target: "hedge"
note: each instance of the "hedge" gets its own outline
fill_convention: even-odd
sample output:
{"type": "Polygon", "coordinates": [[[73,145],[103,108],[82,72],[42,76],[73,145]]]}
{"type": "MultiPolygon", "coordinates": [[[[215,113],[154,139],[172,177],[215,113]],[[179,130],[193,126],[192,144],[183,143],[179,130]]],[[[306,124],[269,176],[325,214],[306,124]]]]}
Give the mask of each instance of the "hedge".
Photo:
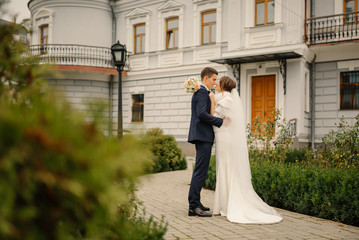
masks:
{"type": "MultiPolygon", "coordinates": [[[[263,200],[272,206],[313,216],[336,221],[356,226],[359,226],[359,178],[358,169],[323,168],[323,167],[299,164],[276,164],[260,161],[251,161],[252,181],[254,189],[263,200]]],[[[205,185],[209,188],[214,189],[215,183],[215,178],[214,176],[215,167],[210,168],[205,185]]],[[[215,166],[215,158],[213,158],[210,164],[215,166]]]]}

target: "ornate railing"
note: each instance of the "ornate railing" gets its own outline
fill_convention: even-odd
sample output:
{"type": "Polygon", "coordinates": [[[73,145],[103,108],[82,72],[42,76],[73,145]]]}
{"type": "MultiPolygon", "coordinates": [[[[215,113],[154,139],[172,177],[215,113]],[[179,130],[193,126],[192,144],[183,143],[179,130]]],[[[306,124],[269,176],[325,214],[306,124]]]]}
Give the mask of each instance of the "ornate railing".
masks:
{"type": "Polygon", "coordinates": [[[305,31],[305,42],[310,45],[316,44],[333,43],[335,42],[350,41],[358,39],[359,41],[359,11],[355,12],[333,15],[320,17],[310,18],[306,20],[305,31]]]}
{"type": "Polygon", "coordinates": [[[112,61],[111,52],[110,48],[79,45],[61,44],[48,44],[43,46],[41,45],[30,45],[30,51],[32,55],[38,55],[40,58],[40,62],[45,62],[50,64],[63,65],[87,66],[96,67],[110,68],[114,68],[112,61]]]}

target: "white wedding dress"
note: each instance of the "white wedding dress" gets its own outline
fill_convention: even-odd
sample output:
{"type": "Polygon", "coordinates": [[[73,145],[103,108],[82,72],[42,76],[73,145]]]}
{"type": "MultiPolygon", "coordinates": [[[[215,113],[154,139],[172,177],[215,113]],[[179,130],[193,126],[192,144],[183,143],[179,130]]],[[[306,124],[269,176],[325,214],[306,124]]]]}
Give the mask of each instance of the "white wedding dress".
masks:
{"type": "Polygon", "coordinates": [[[282,221],[282,217],[271,207],[264,202],[256,193],[253,188],[251,178],[251,172],[249,162],[246,132],[246,125],[243,114],[244,113],[241,100],[236,89],[233,89],[231,93],[227,92],[219,93],[215,94],[215,111],[214,115],[221,118],[225,117],[231,119],[230,123],[227,127],[223,126],[219,128],[214,127],[215,136],[216,166],[216,185],[213,214],[219,214],[226,217],[230,222],[243,223],[266,224],[277,223],[282,221]]]}

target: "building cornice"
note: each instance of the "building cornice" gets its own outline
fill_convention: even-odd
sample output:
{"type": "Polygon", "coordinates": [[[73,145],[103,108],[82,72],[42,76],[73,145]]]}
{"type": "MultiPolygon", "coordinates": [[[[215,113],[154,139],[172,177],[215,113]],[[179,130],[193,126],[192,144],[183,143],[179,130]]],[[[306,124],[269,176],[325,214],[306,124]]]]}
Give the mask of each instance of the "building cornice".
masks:
{"type": "Polygon", "coordinates": [[[143,1],[137,0],[139,1],[128,0],[123,1],[120,1],[116,3],[115,13],[126,12],[132,10],[136,8],[145,8],[149,6],[153,6],[155,4],[162,4],[167,1],[161,0],[147,0],[143,1]]]}
{"type": "Polygon", "coordinates": [[[109,11],[111,11],[110,5],[108,0],[90,0],[92,1],[84,0],[61,0],[63,1],[58,0],[54,1],[55,0],[31,0],[28,4],[29,9],[32,14],[42,8],[61,7],[81,7],[94,8],[109,11]]]}
{"type": "MultiPolygon", "coordinates": [[[[215,68],[218,72],[226,72],[227,70],[227,66],[219,64],[208,62],[206,63],[197,64],[181,65],[183,66],[170,67],[154,69],[148,69],[144,70],[132,71],[127,72],[127,76],[131,78],[130,82],[131,81],[136,80],[155,78],[164,77],[175,77],[180,76],[195,75],[199,74],[204,67],[211,67],[215,68]]],[[[124,78],[125,82],[128,78],[124,78]]]]}

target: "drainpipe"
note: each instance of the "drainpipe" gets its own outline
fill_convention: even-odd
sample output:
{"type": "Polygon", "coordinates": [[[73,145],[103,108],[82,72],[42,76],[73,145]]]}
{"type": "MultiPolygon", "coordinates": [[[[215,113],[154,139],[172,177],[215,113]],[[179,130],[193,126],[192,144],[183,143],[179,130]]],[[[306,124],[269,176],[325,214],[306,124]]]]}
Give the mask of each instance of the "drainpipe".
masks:
{"type": "Polygon", "coordinates": [[[108,0],[110,1],[110,5],[112,17],[112,44],[115,44],[116,42],[116,18],[115,14],[114,9],[116,2],[115,4],[115,0],[108,0]]]}
{"type": "MultiPolygon", "coordinates": [[[[110,76],[109,85],[109,125],[108,123],[109,129],[109,134],[110,138],[112,136],[113,126],[112,118],[113,116],[113,98],[114,80],[114,75],[111,74],[110,76]]],[[[109,0],[110,7],[111,11],[112,23],[112,45],[116,43],[116,18],[115,14],[114,9],[116,3],[115,0],[109,0]]]]}
{"type": "Polygon", "coordinates": [[[315,148],[315,65],[316,55],[315,55],[311,64],[310,65],[310,103],[311,121],[311,125],[310,123],[311,129],[311,147],[314,152],[315,148]]]}

